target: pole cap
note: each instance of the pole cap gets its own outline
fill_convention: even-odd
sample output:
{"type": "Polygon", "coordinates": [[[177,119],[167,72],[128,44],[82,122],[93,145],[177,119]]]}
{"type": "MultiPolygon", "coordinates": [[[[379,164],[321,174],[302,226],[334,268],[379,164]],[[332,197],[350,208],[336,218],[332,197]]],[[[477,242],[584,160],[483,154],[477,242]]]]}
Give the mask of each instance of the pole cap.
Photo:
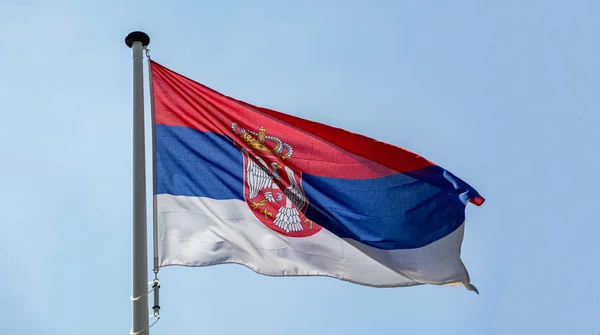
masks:
{"type": "Polygon", "coordinates": [[[135,31],[130,33],[126,36],[125,41],[126,45],[131,48],[134,42],[138,41],[141,42],[144,47],[146,47],[150,42],[150,38],[146,33],[139,31],[135,31]]]}

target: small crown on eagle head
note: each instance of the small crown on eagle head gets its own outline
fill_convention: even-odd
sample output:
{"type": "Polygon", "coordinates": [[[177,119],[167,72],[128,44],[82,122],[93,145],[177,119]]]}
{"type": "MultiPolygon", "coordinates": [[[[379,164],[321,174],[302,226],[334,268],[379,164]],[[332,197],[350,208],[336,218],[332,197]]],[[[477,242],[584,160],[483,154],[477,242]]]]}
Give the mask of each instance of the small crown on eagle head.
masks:
{"type": "Polygon", "coordinates": [[[286,159],[292,157],[293,150],[291,146],[274,136],[266,135],[266,129],[262,126],[260,126],[258,133],[244,128],[234,122],[232,125],[232,130],[245,142],[254,150],[270,152],[271,153],[282,159],[286,159]]]}

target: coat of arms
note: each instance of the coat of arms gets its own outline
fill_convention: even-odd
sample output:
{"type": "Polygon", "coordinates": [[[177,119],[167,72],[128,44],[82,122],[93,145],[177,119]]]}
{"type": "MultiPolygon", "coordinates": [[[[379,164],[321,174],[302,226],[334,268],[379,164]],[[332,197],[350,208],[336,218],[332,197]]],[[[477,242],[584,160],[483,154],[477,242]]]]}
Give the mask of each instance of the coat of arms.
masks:
{"type": "Polygon", "coordinates": [[[245,160],[244,193],[246,201],[258,219],[268,227],[285,235],[293,237],[303,237],[312,235],[319,231],[321,227],[303,215],[308,207],[309,201],[301,186],[301,172],[294,170],[285,164],[285,161],[292,158],[293,152],[292,146],[278,138],[266,134],[266,129],[262,126],[255,132],[244,128],[234,122],[231,129],[244,141],[248,148],[241,147],[245,160]]]}

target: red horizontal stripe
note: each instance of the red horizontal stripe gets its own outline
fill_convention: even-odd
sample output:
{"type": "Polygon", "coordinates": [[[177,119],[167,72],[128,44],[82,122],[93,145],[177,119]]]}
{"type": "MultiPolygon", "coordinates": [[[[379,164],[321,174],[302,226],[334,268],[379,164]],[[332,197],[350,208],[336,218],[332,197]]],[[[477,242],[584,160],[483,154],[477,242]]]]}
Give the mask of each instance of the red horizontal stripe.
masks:
{"type": "MultiPolygon", "coordinates": [[[[228,97],[162,66],[152,61],[152,73],[156,123],[173,126],[185,126],[200,131],[217,133],[231,137],[238,145],[249,146],[232,129],[232,123],[236,123],[248,130],[258,133],[260,126],[264,128],[267,136],[273,136],[290,145],[293,149],[292,157],[283,161],[273,157],[267,152],[259,152],[262,156],[307,173],[320,176],[351,179],[377,178],[400,172],[408,172],[435,164],[414,153],[396,146],[344,130],[253,105],[228,97]]],[[[267,141],[267,145],[273,147],[276,143],[267,141]]]]}

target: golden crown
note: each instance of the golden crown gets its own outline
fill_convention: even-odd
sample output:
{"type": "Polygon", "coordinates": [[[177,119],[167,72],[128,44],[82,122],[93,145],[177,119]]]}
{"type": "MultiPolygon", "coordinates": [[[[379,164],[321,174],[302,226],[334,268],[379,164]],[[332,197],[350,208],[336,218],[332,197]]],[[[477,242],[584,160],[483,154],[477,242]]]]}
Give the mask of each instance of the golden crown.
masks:
{"type": "Polygon", "coordinates": [[[266,135],[266,129],[262,126],[258,129],[258,133],[244,128],[234,122],[232,125],[232,130],[245,142],[252,148],[259,151],[269,152],[282,159],[286,159],[292,157],[293,150],[291,146],[274,136],[266,135]]]}

